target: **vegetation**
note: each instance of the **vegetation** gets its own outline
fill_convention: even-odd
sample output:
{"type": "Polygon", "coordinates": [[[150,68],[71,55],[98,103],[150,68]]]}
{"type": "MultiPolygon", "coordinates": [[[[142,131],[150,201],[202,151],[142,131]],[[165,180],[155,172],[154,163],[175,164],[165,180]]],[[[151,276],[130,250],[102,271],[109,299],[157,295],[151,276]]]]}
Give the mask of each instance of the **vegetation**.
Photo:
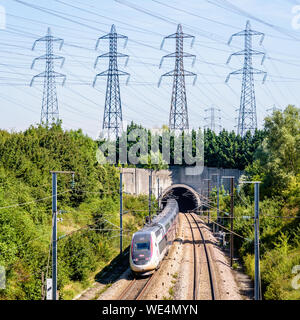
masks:
{"type": "MultiPolygon", "coordinates": [[[[58,225],[58,287],[61,299],[69,299],[89,285],[97,274],[114,257],[118,254],[119,246],[118,234],[119,216],[119,175],[118,168],[107,164],[101,165],[97,160],[97,148],[103,141],[95,142],[80,131],[63,131],[59,123],[48,128],[43,126],[31,127],[23,132],[14,132],[0,131],[0,265],[6,268],[6,289],[0,289],[0,299],[41,299],[42,271],[47,278],[51,273],[51,265],[49,261],[52,222],[51,207],[51,177],[50,170],[75,170],[75,186],[70,175],[58,175],[58,209],[62,211],[58,225]]],[[[300,292],[291,288],[291,282],[294,276],[291,269],[296,265],[300,265],[300,202],[300,122],[299,109],[290,105],[283,113],[277,112],[265,119],[265,127],[263,131],[256,131],[253,136],[249,133],[243,138],[224,130],[218,135],[207,129],[204,135],[205,166],[244,169],[247,179],[262,181],[260,196],[261,271],[264,299],[300,299],[300,292]]],[[[237,248],[243,259],[247,272],[253,276],[254,269],[253,246],[253,221],[244,217],[253,217],[253,185],[245,185],[235,191],[235,213],[234,228],[244,239],[235,238],[237,248]]],[[[124,247],[129,244],[131,234],[143,224],[148,208],[148,200],[146,196],[135,197],[124,194],[124,247]]],[[[160,160],[158,164],[151,163],[139,165],[156,170],[167,167],[160,150],[152,150],[160,160]]],[[[229,211],[230,199],[222,190],[220,203],[222,211],[229,211]]],[[[175,151],[174,140],[171,144],[171,164],[174,164],[175,151]]],[[[138,126],[132,124],[128,130],[132,130],[138,126]]]]}
{"type": "MultiPolygon", "coordinates": [[[[254,162],[247,166],[245,173],[247,180],[261,181],[260,190],[260,238],[261,270],[262,286],[264,299],[300,299],[300,292],[292,287],[292,281],[296,274],[291,272],[294,266],[300,265],[300,157],[300,109],[289,105],[284,112],[275,111],[272,116],[265,119],[265,138],[254,154],[254,162]]],[[[243,240],[235,236],[235,241],[244,262],[248,274],[254,277],[254,248],[253,243],[254,237],[253,220],[245,217],[254,217],[253,190],[253,185],[244,185],[239,189],[235,190],[234,230],[245,238],[243,240]]],[[[230,204],[230,198],[223,192],[221,198],[221,210],[229,212],[230,204]]]]}
{"type": "MultiPolygon", "coordinates": [[[[256,150],[262,142],[265,136],[265,131],[257,130],[252,136],[250,131],[243,137],[237,134],[233,131],[230,132],[223,130],[218,134],[208,128],[204,132],[192,130],[189,136],[192,138],[192,153],[184,154],[184,138],[189,134],[183,134],[172,136],[168,127],[165,126],[160,130],[153,132],[135,124],[131,123],[123,137],[111,142],[111,145],[107,148],[111,150],[116,150],[116,161],[120,162],[119,146],[121,146],[120,140],[125,141],[126,137],[130,135],[134,130],[139,129],[142,134],[133,141],[128,141],[127,146],[127,162],[130,166],[131,161],[129,154],[140,156],[140,161],[136,166],[156,170],[168,168],[168,165],[172,166],[177,165],[191,165],[187,159],[187,155],[192,156],[196,156],[197,143],[196,142],[198,136],[199,141],[203,146],[203,152],[198,148],[199,160],[204,160],[204,165],[209,167],[226,168],[243,170],[253,162],[254,154],[256,150]],[[170,152],[169,159],[163,157],[163,141],[169,148],[170,152]],[[135,151],[131,152],[133,146],[139,143],[144,146],[135,151]],[[152,146],[151,143],[158,140],[158,146],[152,146]],[[182,163],[180,160],[182,157],[182,163]]],[[[99,143],[101,145],[106,142],[103,138],[99,143]]],[[[194,160],[192,165],[195,165],[194,160]]]]}
{"type": "MultiPolygon", "coordinates": [[[[53,125],[50,129],[42,126],[31,127],[24,132],[12,133],[0,130],[0,265],[6,268],[6,290],[0,290],[0,299],[41,299],[42,275],[51,275],[51,263],[49,264],[49,247],[51,236],[51,177],[50,170],[75,170],[75,187],[72,188],[72,177],[68,175],[58,175],[58,209],[64,212],[57,217],[64,219],[58,223],[58,287],[61,299],[72,298],[75,292],[83,289],[92,281],[94,275],[118,254],[119,245],[118,241],[119,209],[119,174],[117,168],[107,165],[99,165],[96,160],[97,143],[83,134],[81,130],[64,132],[60,125],[53,125]]],[[[131,232],[135,231],[143,222],[143,217],[147,211],[148,201],[146,196],[134,197],[127,195],[124,198],[124,247],[129,244],[131,232]],[[142,211],[133,211],[137,208],[142,211]]]]}
{"type": "Polygon", "coordinates": [[[223,130],[218,134],[206,128],[204,136],[204,164],[209,167],[226,168],[244,170],[248,165],[252,164],[254,155],[257,149],[262,142],[266,134],[264,130],[256,130],[253,136],[249,130],[244,137],[238,135],[233,131],[230,132],[223,130]]]}

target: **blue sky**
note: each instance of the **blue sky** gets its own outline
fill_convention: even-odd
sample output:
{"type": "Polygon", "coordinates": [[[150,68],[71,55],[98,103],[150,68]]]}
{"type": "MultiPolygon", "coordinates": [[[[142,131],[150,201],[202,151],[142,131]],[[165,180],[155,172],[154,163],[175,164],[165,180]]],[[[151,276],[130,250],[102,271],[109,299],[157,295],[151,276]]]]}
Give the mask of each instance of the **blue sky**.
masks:
{"type": "Polygon", "coordinates": [[[253,49],[267,52],[267,59],[262,67],[259,58],[253,58],[254,67],[268,72],[267,82],[262,86],[262,77],[257,75],[255,83],[259,127],[263,125],[263,120],[272,106],[284,108],[288,103],[299,106],[300,98],[300,56],[300,30],[294,30],[291,24],[293,17],[292,8],[300,3],[293,0],[237,0],[233,1],[207,0],[157,0],[160,2],[189,12],[182,12],[150,0],[123,0],[119,2],[111,0],[24,0],[27,4],[35,5],[52,10],[51,12],[64,18],[49,14],[24,5],[13,0],[0,1],[6,12],[6,29],[0,31],[0,103],[1,107],[0,128],[10,130],[19,131],[39,122],[42,99],[42,83],[36,82],[33,88],[29,86],[32,76],[43,71],[44,67],[43,61],[37,62],[34,69],[30,69],[32,60],[44,53],[44,47],[40,44],[35,51],[31,50],[34,40],[45,35],[49,25],[54,35],[64,39],[65,44],[60,52],[57,47],[54,53],[64,56],[66,60],[62,70],[56,64],[56,71],[67,75],[65,87],[57,86],[60,116],[66,129],[82,128],[85,133],[94,138],[98,137],[102,124],[106,84],[106,78],[98,79],[96,88],[91,87],[95,74],[107,69],[108,61],[103,59],[94,70],[94,62],[97,56],[108,51],[108,41],[100,42],[99,51],[94,51],[97,38],[109,32],[111,25],[115,24],[118,33],[128,36],[129,40],[125,50],[120,42],[119,51],[130,56],[128,67],[123,66],[125,61],[120,59],[118,68],[131,74],[128,86],[121,79],[121,94],[124,120],[128,122],[132,120],[147,127],[160,127],[168,122],[172,85],[172,78],[164,78],[161,87],[156,87],[160,76],[174,68],[174,61],[166,58],[161,69],[158,68],[161,57],[174,51],[175,45],[174,40],[169,40],[165,43],[164,50],[159,50],[163,37],[176,32],[176,24],[181,23],[184,31],[196,37],[194,47],[190,48],[189,41],[185,42],[184,50],[197,56],[196,62],[193,68],[190,58],[185,60],[185,69],[198,74],[196,85],[192,86],[192,79],[187,78],[186,82],[189,116],[191,127],[205,126],[205,110],[213,105],[220,109],[221,123],[223,127],[230,130],[235,128],[240,98],[241,76],[232,77],[228,86],[224,84],[227,74],[243,67],[243,58],[233,57],[230,65],[225,64],[230,54],[243,49],[243,38],[234,38],[232,45],[228,47],[227,42],[231,35],[244,29],[247,19],[251,21],[252,29],[265,33],[264,45],[259,47],[259,38],[253,37],[253,49]],[[228,9],[233,4],[264,23],[219,7],[226,5],[228,9]],[[132,9],[128,4],[147,10],[148,14],[132,9]]]}

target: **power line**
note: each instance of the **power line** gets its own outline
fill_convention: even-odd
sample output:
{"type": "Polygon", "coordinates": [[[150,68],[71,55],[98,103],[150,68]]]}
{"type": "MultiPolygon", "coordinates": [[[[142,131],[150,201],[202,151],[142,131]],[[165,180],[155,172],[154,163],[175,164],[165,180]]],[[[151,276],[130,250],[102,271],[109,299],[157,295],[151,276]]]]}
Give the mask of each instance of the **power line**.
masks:
{"type": "MultiPolygon", "coordinates": [[[[2,207],[0,207],[0,210],[10,208],[21,206],[23,206],[29,204],[38,202],[53,198],[53,196],[48,196],[46,197],[34,200],[19,204],[20,203],[16,204],[10,205],[2,207]]],[[[57,194],[58,195],[64,194],[68,192],[73,191],[71,189],[57,194]]]]}
{"type": "Polygon", "coordinates": [[[283,34],[288,36],[289,37],[293,40],[299,41],[300,39],[297,37],[292,33],[290,31],[283,28],[267,22],[253,15],[248,13],[244,10],[241,9],[237,6],[232,4],[228,1],[226,0],[222,0],[221,4],[220,5],[220,1],[205,0],[209,3],[219,7],[236,14],[242,16],[255,20],[283,34]]]}

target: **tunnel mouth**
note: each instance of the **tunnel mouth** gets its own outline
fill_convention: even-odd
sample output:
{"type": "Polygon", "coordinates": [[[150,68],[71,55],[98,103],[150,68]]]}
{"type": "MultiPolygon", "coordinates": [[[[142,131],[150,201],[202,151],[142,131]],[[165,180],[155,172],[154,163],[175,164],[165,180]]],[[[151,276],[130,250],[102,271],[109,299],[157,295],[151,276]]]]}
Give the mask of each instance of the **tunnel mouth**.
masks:
{"type": "Polygon", "coordinates": [[[164,208],[166,204],[168,199],[172,198],[177,200],[179,208],[179,212],[185,213],[194,210],[199,206],[198,201],[194,193],[188,189],[184,187],[174,187],[167,191],[162,198],[162,205],[164,208]]]}

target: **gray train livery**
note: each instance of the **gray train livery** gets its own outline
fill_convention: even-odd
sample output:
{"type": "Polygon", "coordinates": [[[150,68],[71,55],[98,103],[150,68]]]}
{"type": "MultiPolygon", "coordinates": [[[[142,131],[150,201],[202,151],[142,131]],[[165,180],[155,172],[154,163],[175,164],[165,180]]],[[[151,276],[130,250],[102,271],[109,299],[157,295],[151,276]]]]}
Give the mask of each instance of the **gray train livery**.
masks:
{"type": "Polygon", "coordinates": [[[133,234],[130,250],[130,266],[132,271],[136,274],[145,275],[153,273],[154,271],[158,269],[162,261],[167,254],[170,246],[175,239],[178,227],[178,216],[179,210],[177,201],[174,199],[169,199],[164,209],[159,215],[155,216],[150,224],[144,226],[144,228],[133,234]]]}

